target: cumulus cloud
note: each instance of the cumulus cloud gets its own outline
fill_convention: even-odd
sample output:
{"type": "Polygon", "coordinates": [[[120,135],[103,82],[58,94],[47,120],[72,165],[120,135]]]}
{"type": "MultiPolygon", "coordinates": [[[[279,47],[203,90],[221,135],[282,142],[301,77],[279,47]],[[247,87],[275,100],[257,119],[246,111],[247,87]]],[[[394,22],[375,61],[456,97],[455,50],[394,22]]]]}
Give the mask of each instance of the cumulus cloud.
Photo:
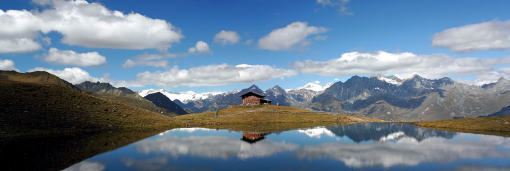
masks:
{"type": "Polygon", "coordinates": [[[19,53],[30,52],[41,49],[41,45],[33,39],[38,36],[38,30],[40,29],[40,25],[43,23],[38,17],[33,15],[31,12],[24,10],[10,10],[4,11],[0,9],[0,53],[19,53]]]}
{"type": "Polygon", "coordinates": [[[131,68],[137,66],[144,66],[159,67],[164,68],[168,67],[168,61],[165,59],[175,57],[178,55],[174,54],[167,53],[163,53],[161,54],[145,54],[139,55],[135,57],[132,59],[127,59],[123,65],[121,66],[124,68],[131,68]]]}
{"type": "Polygon", "coordinates": [[[334,59],[327,61],[315,61],[307,60],[302,62],[298,61],[293,64],[297,71],[307,74],[315,74],[327,76],[344,76],[370,74],[389,74],[398,75],[402,78],[412,77],[415,73],[428,78],[438,78],[450,75],[461,76],[478,76],[482,79],[484,73],[488,73],[494,71],[494,66],[505,64],[510,64],[510,57],[494,58],[490,59],[474,58],[458,58],[442,54],[424,55],[417,55],[409,52],[397,53],[391,53],[383,51],[371,52],[373,53],[350,52],[342,54],[340,58],[334,59]]]}
{"type": "Polygon", "coordinates": [[[499,68],[492,71],[481,73],[478,74],[476,79],[472,80],[459,80],[457,81],[462,82],[468,84],[478,85],[482,85],[490,83],[496,82],[501,78],[510,79],[510,68],[499,68]]]}
{"type": "Polygon", "coordinates": [[[311,43],[308,39],[309,36],[319,34],[327,31],[327,28],[312,26],[308,26],[308,22],[293,22],[285,27],[276,29],[272,31],[267,35],[258,40],[258,45],[260,49],[273,50],[273,51],[282,50],[288,50],[293,48],[297,46],[305,46],[311,43]]]}
{"type": "Polygon", "coordinates": [[[324,6],[330,6],[337,7],[339,11],[341,14],[352,15],[353,13],[349,11],[348,12],[347,4],[351,1],[349,0],[317,0],[316,2],[321,5],[324,6]]]}
{"type": "Polygon", "coordinates": [[[98,78],[93,77],[86,71],[80,68],[76,67],[69,68],[65,68],[62,70],[57,70],[39,67],[28,70],[28,72],[39,71],[45,71],[54,75],[73,84],[78,84],[87,81],[91,81],[93,82],[103,80],[98,78]]]}
{"type": "Polygon", "coordinates": [[[84,67],[93,66],[97,66],[102,65],[106,63],[106,58],[98,53],[99,52],[94,52],[78,53],[71,50],[60,50],[56,48],[50,48],[48,54],[46,54],[43,58],[46,62],[63,65],[71,65],[84,67]]]}
{"type": "Polygon", "coordinates": [[[180,41],[183,36],[179,30],[167,21],[159,19],[150,18],[138,13],[133,13],[125,14],[119,11],[111,10],[98,3],[90,3],[84,0],[65,1],[63,0],[36,0],[36,4],[44,5],[42,11],[12,10],[4,11],[0,9],[0,53],[17,53],[34,51],[41,48],[41,44],[35,41],[40,32],[46,34],[54,31],[60,33],[63,37],[61,41],[66,44],[95,48],[138,49],[149,49],[154,48],[163,50],[180,41]]]}
{"type": "Polygon", "coordinates": [[[203,41],[199,41],[197,42],[196,42],[195,46],[188,49],[188,52],[193,54],[198,53],[209,53],[211,52],[207,43],[203,41]]]}
{"type": "Polygon", "coordinates": [[[149,84],[168,87],[183,86],[212,86],[223,85],[233,83],[248,83],[258,81],[263,81],[278,78],[282,78],[292,76],[297,73],[293,70],[282,69],[264,65],[249,65],[245,64],[237,65],[219,64],[221,65],[210,65],[202,66],[186,69],[180,69],[176,66],[169,70],[163,72],[159,71],[153,72],[148,71],[137,74],[137,82],[141,84],[149,84]]]}
{"type": "Polygon", "coordinates": [[[43,25],[42,30],[45,33],[52,31],[57,31],[63,35],[62,42],[71,45],[76,45],[88,47],[99,48],[136,49],[160,48],[163,49],[168,47],[173,43],[179,42],[183,36],[177,28],[165,20],[149,18],[138,13],[133,13],[125,14],[119,11],[111,10],[98,3],[89,3],[85,0],[67,1],[54,0],[50,2],[52,8],[42,11],[38,16],[47,23],[43,25]]]}
{"type": "Polygon", "coordinates": [[[291,151],[299,147],[294,144],[290,144],[282,142],[265,141],[261,141],[254,144],[250,144],[236,139],[218,136],[201,136],[177,137],[169,136],[167,137],[163,137],[152,140],[143,141],[135,144],[137,151],[147,154],[150,153],[167,153],[174,157],[177,157],[181,155],[187,155],[208,158],[214,158],[223,159],[234,158],[245,159],[263,157],[269,156],[280,152],[291,151]]]}
{"type": "Polygon", "coordinates": [[[17,67],[16,69],[15,66],[15,65],[13,61],[8,59],[0,59],[0,70],[11,70],[18,71],[17,67]]]}
{"type": "Polygon", "coordinates": [[[435,34],[432,38],[432,45],[437,47],[441,47],[448,48],[455,52],[469,52],[487,50],[510,50],[510,20],[504,21],[500,21],[496,20],[492,21],[474,24],[459,27],[451,28],[435,34]]]}
{"type": "Polygon", "coordinates": [[[231,31],[221,30],[221,31],[217,33],[214,37],[214,42],[217,42],[223,45],[230,44],[235,44],[239,42],[240,41],[240,37],[237,32],[233,31],[231,31]]]}

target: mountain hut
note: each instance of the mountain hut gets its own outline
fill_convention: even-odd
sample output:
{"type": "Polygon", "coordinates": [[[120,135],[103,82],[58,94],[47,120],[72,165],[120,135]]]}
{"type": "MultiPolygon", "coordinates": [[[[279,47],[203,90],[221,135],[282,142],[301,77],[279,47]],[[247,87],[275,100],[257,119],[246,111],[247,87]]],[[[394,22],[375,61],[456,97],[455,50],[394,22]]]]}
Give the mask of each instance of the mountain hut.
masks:
{"type": "Polygon", "coordinates": [[[262,95],[254,92],[249,91],[251,92],[244,93],[246,94],[241,95],[242,101],[242,105],[256,105],[271,104],[271,100],[265,99],[263,98],[266,97],[262,95]]]}

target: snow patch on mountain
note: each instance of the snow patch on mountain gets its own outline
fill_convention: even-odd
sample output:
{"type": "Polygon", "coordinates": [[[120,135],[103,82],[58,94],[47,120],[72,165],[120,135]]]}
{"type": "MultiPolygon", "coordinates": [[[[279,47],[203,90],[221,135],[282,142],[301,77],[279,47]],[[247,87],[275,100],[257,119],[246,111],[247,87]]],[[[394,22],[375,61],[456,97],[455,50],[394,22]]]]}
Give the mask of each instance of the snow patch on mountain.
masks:
{"type": "Polygon", "coordinates": [[[402,79],[396,75],[394,76],[386,77],[382,75],[376,75],[373,77],[375,77],[380,80],[388,83],[396,85],[400,85],[402,84],[404,79],[402,79]]]}
{"type": "Polygon", "coordinates": [[[323,91],[328,88],[332,85],[334,84],[332,83],[328,83],[324,85],[320,85],[320,82],[318,81],[313,81],[315,82],[310,82],[301,87],[297,88],[296,90],[304,89],[306,90],[310,90],[318,92],[323,91]]]}

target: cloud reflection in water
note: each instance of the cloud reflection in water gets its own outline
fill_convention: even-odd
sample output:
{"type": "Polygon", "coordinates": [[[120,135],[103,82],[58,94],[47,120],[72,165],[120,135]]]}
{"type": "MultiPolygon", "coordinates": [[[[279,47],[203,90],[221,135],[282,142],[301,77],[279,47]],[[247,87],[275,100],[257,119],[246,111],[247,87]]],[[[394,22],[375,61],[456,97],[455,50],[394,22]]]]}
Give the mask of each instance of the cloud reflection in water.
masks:
{"type": "Polygon", "coordinates": [[[144,153],[168,153],[175,157],[182,155],[188,155],[209,158],[215,158],[226,159],[234,157],[241,159],[246,159],[256,157],[263,157],[272,155],[279,152],[290,151],[297,149],[298,145],[285,143],[269,141],[264,140],[253,144],[246,143],[238,139],[229,138],[220,136],[194,136],[178,138],[180,137],[167,136],[169,137],[163,137],[153,140],[143,141],[136,144],[137,151],[144,153]]]}
{"type": "MultiPolygon", "coordinates": [[[[449,136],[445,137],[435,136],[412,136],[402,131],[390,132],[382,136],[377,135],[379,139],[365,143],[325,142],[317,144],[305,144],[299,145],[294,143],[293,139],[289,137],[288,142],[275,142],[270,138],[250,144],[235,138],[220,136],[198,136],[194,135],[186,137],[176,137],[169,134],[153,139],[148,139],[134,144],[139,153],[170,156],[175,159],[181,156],[188,156],[212,159],[242,159],[249,163],[248,159],[259,158],[265,158],[271,156],[297,162],[304,160],[311,162],[320,159],[326,159],[339,161],[352,168],[375,167],[390,168],[394,166],[415,166],[424,163],[445,163],[467,159],[502,158],[510,158],[510,138],[486,135],[462,134],[456,134],[454,138],[449,136]],[[287,153],[282,156],[283,152],[291,152],[290,158],[287,153]]],[[[135,161],[131,159],[125,164],[138,165],[152,161],[135,161]]],[[[311,136],[315,139],[323,139],[316,136],[311,136]]],[[[300,133],[310,133],[301,130],[300,133]]]]}
{"type": "MultiPolygon", "coordinates": [[[[357,144],[343,143],[328,143],[315,146],[306,146],[297,150],[296,154],[299,158],[314,159],[324,158],[342,161],[345,165],[356,168],[372,166],[382,166],[386,168],[398,165],[414,166],[424,162],[445,162],[454,161],[460,159],[474,159],[492,157],[510,157],[509,153],[502,152],[498,147],[493,144],[482,141],[473,141],[463,140],[456,142],[447,140],[443,138],[433,137],[418,141],[412,138],[407,137],[401,139],[394,143],[357,144]]],[[[494,136],[486,136],[485,137],[491,138],[494,136]]]]}

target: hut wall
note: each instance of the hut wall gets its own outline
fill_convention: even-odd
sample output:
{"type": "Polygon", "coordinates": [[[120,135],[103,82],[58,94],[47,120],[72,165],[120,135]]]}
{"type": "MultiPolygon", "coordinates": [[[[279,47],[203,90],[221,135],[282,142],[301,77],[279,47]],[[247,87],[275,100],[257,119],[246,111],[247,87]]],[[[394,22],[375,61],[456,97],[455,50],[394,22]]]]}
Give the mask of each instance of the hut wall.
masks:
{"type": "Polygon", "coordinates": [[[260,105],[260,98],[259,98],[255,96],[250,96],[243,98],[243,104],[246,105],[260,105]]]}

